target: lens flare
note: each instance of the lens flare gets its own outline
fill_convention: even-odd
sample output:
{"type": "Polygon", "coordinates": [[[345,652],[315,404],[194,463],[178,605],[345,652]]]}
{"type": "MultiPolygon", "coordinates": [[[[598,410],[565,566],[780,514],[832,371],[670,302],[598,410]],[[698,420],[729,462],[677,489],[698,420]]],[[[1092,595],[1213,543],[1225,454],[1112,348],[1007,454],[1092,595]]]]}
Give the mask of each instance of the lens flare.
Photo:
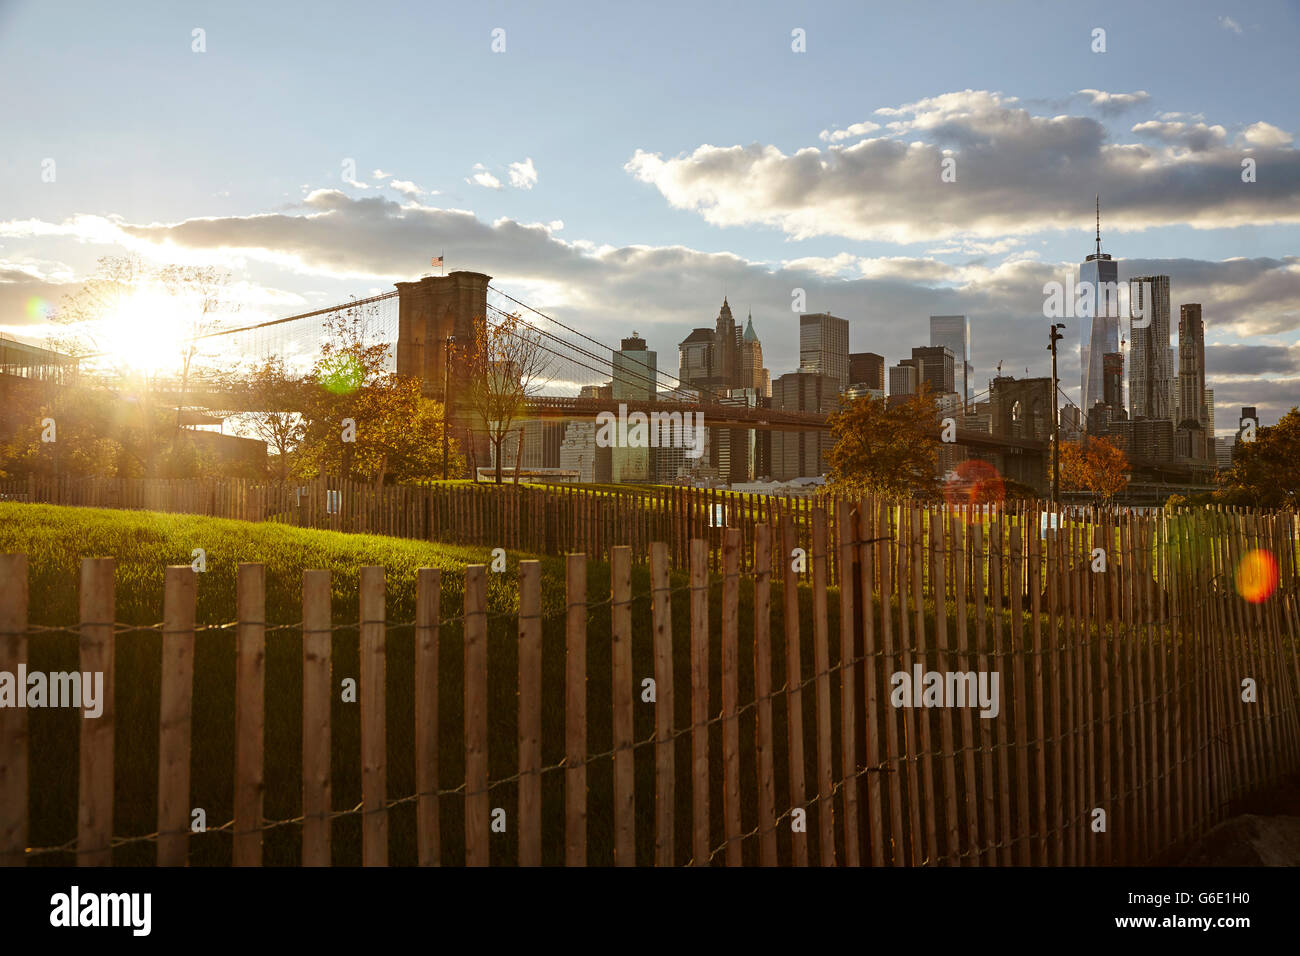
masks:
{"type": "Polygon", "coordinates": [[[36,322],[41,322],[46,320],[52,316],[55,311],[53,305],[42,298],[38,296],[32,296],[28,298],[26,305],[26,313],[29,319],[36,322]]]}
{"type": "Polygon", "coordinates": [[[1003,502],[1005,495],[1005,490],[1003,478],[992,464],[979,459],[970,459],[962,462],[957,466],[955,476],[945,484],[944,493],[949,505],[969,504],[973,505],[1003,502]]]}
{"type": "Polygon", "coordinates": [[[1266,550],[1257,549],[1249,552],[1243,556],[1236,569],[1236,587],[1240,596],[1250,603],[1261,603],[1267,600],[1276,590],[1279,580],[1278,565],[1273,555],[1266,550]]]}

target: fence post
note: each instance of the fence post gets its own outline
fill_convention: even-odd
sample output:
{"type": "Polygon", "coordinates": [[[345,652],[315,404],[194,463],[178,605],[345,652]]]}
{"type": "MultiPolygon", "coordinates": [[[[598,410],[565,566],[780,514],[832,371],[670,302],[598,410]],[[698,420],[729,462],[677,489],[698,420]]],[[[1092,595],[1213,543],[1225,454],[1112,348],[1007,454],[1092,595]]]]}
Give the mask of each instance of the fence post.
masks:
{"type": "MultiPolygon", "coordinates": [[[[0,865],[24,866],[28,821],[28,741],[26,708],[0,707],[0,865]]],[[[19,664],[27,662],[27,639],[29,590],[26,554],[1,554],[0,559],[0,670],[16,674],[19,664]]]]}
{"type": "Polygon", "coordinates": [[[739,528],[726,528],[723,533],[723,601],[721,623],[721,686],[723,702],[724,812],[724,831],[726,842],[726,866],[742,865],[743,857],[740,841],[742,830],[740,799],[740,766],[738,696],[739,565],[741,532],[739,528]]]}
{"type": "Polygon", "coordinates": [[[817,732],[819,851],[822,866],[836,866],[834,839],[833,774],[827,591],[828,585],[827,524],[825,509],[819,505],[812,511],[812,578],[814,653],[814,667],[816,686],[816,720],[817,732]]]}
{"type": "Polygon", "coordinates": [[[234,789],[235,819],[233,864],[237,866],[262,866],[262,837],[264,784],[265,595],[265,565],[257,563],[240,563],[237,572],[237,645],[235,743],[235,780],[234,789]]]}
{"type": "Polygon", "coordinates": [[[84,558],[81,565],[80,619],[80,669],[91,674],[103,673],[103,711],[98,719],[82,719],[80,745],[78,865],[112,865],[111,843],[113,810],[114,771],[114,682],[115,558],[84,558]]]}
{"type": "Polygon", "coordinates": [[[708,865],[710,861],[709,775],[708,730],[708,649],[709,545],[707,540],[694,538],[690,542],[692,725],[693,862],[698,866],[708,865]]]}
{"type": "Polygon", "coordinates": [[[565,799],[566,821],[566,866],[585,866],[587,861],[587,774],[586,770],[587,744],[587,687],[586,639],[587,623],[587,561],[585,553],[568,554],[566,562],[566,680],[565,730],[566,742],[565,799]]]}
{"type": "Polygon", "coordinates": [[[470,565],[465,568],[464,647],[464,726],[466,753],[465,828],[466,865],[485,866],[489,863],[489,826],[487,684],[486,565],[470,565]]]}
{"type": "Polygon", "coordinates": [[[331,572],[327,570],[304,570],[303,575],[302,604],[303,616],[303,737],[302,800],[304,817],[302,847],[303,866],[329,866],[331,859],[331,708],[332,698],[331,675],[332,642],[331,623],[331,572]]]}
{"type": "Polygon", "coordinates": [[[614,857],[616,866],[635,866],[635,809],[633,732],[634,704],[632,663],[631,590],[631,547],[624,545],[613,545],[610,549],[611,583],[611,640],[613,780],[614,857]]]}
{"type": "Polygon", "coordinates": [[[164,626],[162,637],[160,680],[160,727],[158,789],[158,833],[157,862],[159,866],[181,866],[186,864],[189,837],[191,732],[196,584],[196,574],[189,565],[168,566],[165,571],[164,626]]]}
{"type": "MultiPolygon", "coordinates": [[[[786,648],[787,748],[792,809],[805,809],[806,797],[805,767],[803,743],[802,690],[800,627],[797,573],[794,569],[792,555],[796,542],[792,513],[786,509],[781,515],[783,586],[783,621],[786,648]]],[[[807,828],[791,834],[794,862],[796,866],[808,866],[807,828]]]]}
{"type": "Polygon", "coordinates": [[[851,513],[848,500],[836,500],[834,513],[838,558],[837,563],[840,598],[840,668],[841,755],[846,865],[861,866],[858,818],[858,801],[859,779],[857,759],[855,683],[856,673],[854,640],[855,612],[853,557],[856,540],[856,512],[851,513]]]}
{"type": "Polygon", "coordinates": [[[519,832],[518,861],[520,866],[541,866],[541,653],[542,631],[540,614],[541,594],[540,562],[536,560],[520,561],[520,608],[518,622],[518,749],[519,759],[518,822],[519,832]]]}
{"type": "Polygon", "coordinates": [[[675,860],[674,833],[675,773],[673,730],[674,709],[671,598],[668,545],[660,540],[651,544],[651,576],[656,688],[655,720],[656,728],[656,847],[655,865],[672,866],[675,860]]]}
{"type": "Polygon", "coordinates": [[[760,863],[765,866],[778,865],[775,812],[772,695],[772,680],[770,600],[772,570],[771,553],[771,526],[765,522],[753,525],[754,537],[754,565],[755,577],[753,607],[754,621],[754,675],[755,679],[758,812],[760,863]]]}

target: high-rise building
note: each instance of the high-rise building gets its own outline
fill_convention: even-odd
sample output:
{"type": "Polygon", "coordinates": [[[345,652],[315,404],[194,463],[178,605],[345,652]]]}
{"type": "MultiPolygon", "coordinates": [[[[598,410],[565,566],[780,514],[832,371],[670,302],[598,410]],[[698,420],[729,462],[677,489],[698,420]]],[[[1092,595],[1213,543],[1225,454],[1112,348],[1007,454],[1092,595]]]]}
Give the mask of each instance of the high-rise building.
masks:
{"type": "MultiPolygon", "coordinates": [[[[802,431],[775,431],[771,433],[771,468],[773,477],[779,481],[800,477],[818,477],[828,470],[825,458],[833,443],[829,431],[802,431]]],[[[830,377],[801,370],[780,376],[773,383],[772,409],[828,414],[837,409],[841,390],[838,382],[830,377]]]]}
{"type": "Polygon", "coordinates": [[[746,325],[742,335],[740,349],[740,379],[736,387],[754,390],[759,397],[770,397],[770,374],[763,364],[762,345],[754,329],[751,312],[748,317],[746,325]]]}
{"type": "Polygon", "coordinates": [[[971,389],[972,368],[970,364],[970,347],[969,324],[966,315],[955,315],[937,316],[931,315],[930,320],[930,346],[945,346],[951,350],[953,354],[957,390],[962,397],[962,402],[969,402],[973,397],[971,389]]]}
{"type": "Polygon", "coordinates": [[[1119,352],[1118,264],[1110,255],[1101,252],[1098,198],[1096,249],[1078,268],[1078,285],[1081,290],[1086,285],[1092,287],[1091,307],[1085,297],[1078,303],[1077,316],[1080,328],[1081,410],[1086,415],[1097,402],[1104,402],[1104,355],[1119,352]]]}
{"type": "Polygon", "coordinates": [[[901,359],[897,365],[890,368],[889,373],[889,393],[891,404],[897,404],[896,397],[898,401],[905,400],[905,397],[915,394],[919,387],[919,371],[916,359],[901,359]]]}
{"type": "Polygon", "coordinates": [[[825,313],[812,313],[800,315],[800,371],[821,375],[834,381],[839,392],[849,385],[849,325],[847,320],[825,313]]]}
{"type": "Polygon", "coordinates": [[[1123,355],[1117,351],[1103,356],[1103,391],[1102,400],[1111,410],[1111,420],[1123,420],[1128,417],[1124,410],[1123,387],[1123,355]]]}
{"type": "Polygon", "coordinates": [[[631,337],[622,339],[620,350],[613,353],[612,360],[613,372],[611,397],[614,401],[625,400],[649,401],[654,399],[657,389],[657,353],[648,349],[646,341],[634,331],[631,337]]]}
{"type": "Polygon", "coordinates": [[[849,384],[865,386],[870,389],[884,390],[885,386],[885,361],[882,355],[871,352],[849,353],[849,384]]]}
{"type": "Polygon", "coordinates": [[[1207,435],[1211,437],[1215,436],[1214,390],[1208,388],[1204,390],[1204,406],[1207,418],[1207,435]]]}
{"type": "Polygon", "coordinates": [[[1179,360],[1178,387],[1179,393],[1178,403],[1180,420],[1176,424],[1179,431],[1187,434],[1180,441],[1179,453],[1194,458],[1203,459],[1208,457],[1205,438],[1208,419],[1204,406],[1205,387],[1204,330],[1200,304],[1191,303],[1180,305],[1178,356],[1179,360]]]}
{"type": "Polygon", "coordinates": [[[726,296],[715,323],[715,364],[713,374],[729,387],[738,384],[740,373],[740,331],[735,322],[726,296]]]}
{"type": "Polygon", "coordinates": [[[707,328],[695,328],[679,345],[679,381],[685,386],[707,383],[711,376],[714,363],[715,337],[714,331],[707,328]]]}
{"type": "Polygon", "coordinates": [[[919,383],[927,384],[932,395],[951,393],[957,391],[955,384],[955,356],[951,349],[942,345],[924,347],[913,347],[912,352],[912,359],[918,370],[919,383]]]}
{"type": "Polygon", "coordinates": [[[1170,308],[1169,275],[1132,277],[1129,281],[1130,297],[1131,342],[1129,379],[1129,396],[1131,419],[1174,419],[1174,372],[1170,342],[1170,308]],[[1146,324],[1140,324],[1144,315],[1146,324]]]}
{"type": "MultiPolygon", "coordinates": [[[[632,336],[621,340],[621,349],[613,354],[612,402],[629,401],[651,401],[657,396],[656,377],[657,353],[648,349],[646,341],[633,331],[632,336]]],[[[644,482],[654,480],[651,462],[651,448],[616,445],[609,448],[611,482],[644,482]]]]}

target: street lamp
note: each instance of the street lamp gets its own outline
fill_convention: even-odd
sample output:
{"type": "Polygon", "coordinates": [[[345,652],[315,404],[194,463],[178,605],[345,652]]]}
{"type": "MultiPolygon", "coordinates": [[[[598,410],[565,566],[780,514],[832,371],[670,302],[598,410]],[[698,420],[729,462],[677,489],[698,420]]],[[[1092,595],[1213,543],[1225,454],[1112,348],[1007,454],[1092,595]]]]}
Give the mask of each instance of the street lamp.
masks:
{"type": "Polygon", "coordinates": [[[449,375],[451,360],[451,353],[455,343],[455,335],[448,335],[445,341],[444,360],[443,426],[442,430],[443,460],[442,477],[444,481],[448,480],[448,457],[449,453],[448,434],[448,410],[450,397],[449,386],[449,375]]]}
{"type": "Polygon", "coordinates": [[[1048,348],[1052,356],[1052,390],[1051,403],[1053,410],[1053,428],[1052,433],[1053,455],[1052,504],[1056,504],[1059,497],[1059,408],[1057,398],[1057,343],[1064,338],[1058,330],[1066,327],[1064,323],[1054,323],[1050,330],[1050,343],[1048,348]]]}

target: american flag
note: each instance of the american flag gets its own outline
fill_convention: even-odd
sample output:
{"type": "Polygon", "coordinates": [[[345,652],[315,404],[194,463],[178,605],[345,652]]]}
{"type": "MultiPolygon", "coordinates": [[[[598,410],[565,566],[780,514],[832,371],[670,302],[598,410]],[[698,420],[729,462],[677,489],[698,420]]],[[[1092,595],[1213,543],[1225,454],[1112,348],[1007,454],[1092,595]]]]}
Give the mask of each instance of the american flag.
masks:
{"type": "Polygon", "coordinates": [[[431,261],[432,266],[439,267],[443,266],[443,259],[442,255],[437,257],[433,257],[431,261]]]}

